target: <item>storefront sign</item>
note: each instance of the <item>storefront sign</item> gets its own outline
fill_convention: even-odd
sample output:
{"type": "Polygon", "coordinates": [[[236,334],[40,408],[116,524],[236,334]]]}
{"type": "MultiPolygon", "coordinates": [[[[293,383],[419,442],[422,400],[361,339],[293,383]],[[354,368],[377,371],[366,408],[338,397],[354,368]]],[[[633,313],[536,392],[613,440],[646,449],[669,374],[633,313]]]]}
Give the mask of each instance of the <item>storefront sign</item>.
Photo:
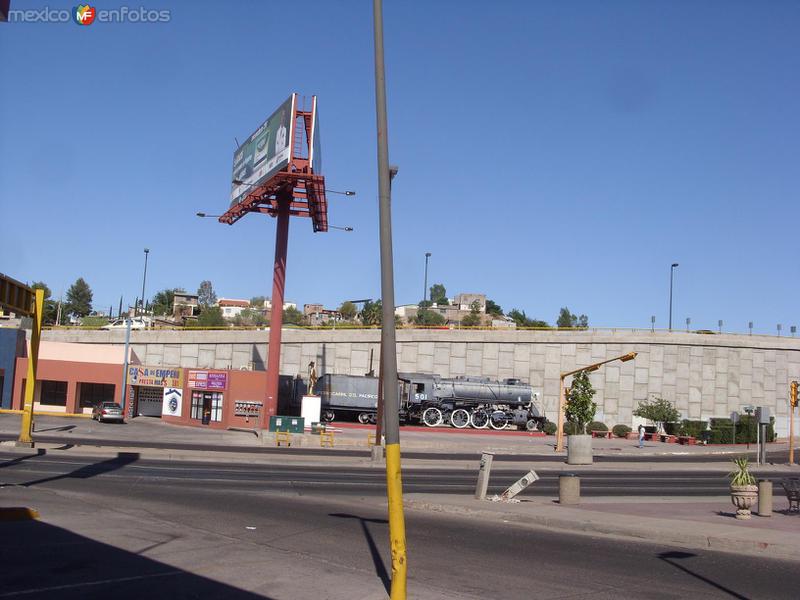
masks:
{"type": "Polygon", "coordinates": [[[188,381],[189,387],[194,389],[217,390],[225,390],[227,387],[227,372],[217,372],[189,370],[188,377],[188,381]]]}
{"type": "Polygon", "coordinates": [[[163,392],[163,398],[162,415],[180,417],[182,410],[182,389],[174,388],[165,388],[163,392]]]}
{"type": "Polygon", "coordinates": [[[179,388],[183,388],[183,370],[179,368],[141,366],[141,365],[129,366],[129,384],[134,385],[145,386],[179,388]]]}

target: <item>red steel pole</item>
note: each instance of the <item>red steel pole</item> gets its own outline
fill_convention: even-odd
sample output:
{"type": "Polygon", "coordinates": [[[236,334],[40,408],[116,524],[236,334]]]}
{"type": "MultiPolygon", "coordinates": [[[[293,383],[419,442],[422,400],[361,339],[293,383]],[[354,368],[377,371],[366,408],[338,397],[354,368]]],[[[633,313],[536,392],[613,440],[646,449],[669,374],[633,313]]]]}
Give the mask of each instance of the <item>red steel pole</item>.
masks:
{"type": "Polygon", "coordinates": [[[267,369],[266,398],[262,420],[262,428],[266,429],[269,425],[269,417],[277,413],[280,366],[281,340],[286,268],[290,211],[291,193],[281,192],[278,196],[277,201],[278,207],[272,294],[267,369]]]}

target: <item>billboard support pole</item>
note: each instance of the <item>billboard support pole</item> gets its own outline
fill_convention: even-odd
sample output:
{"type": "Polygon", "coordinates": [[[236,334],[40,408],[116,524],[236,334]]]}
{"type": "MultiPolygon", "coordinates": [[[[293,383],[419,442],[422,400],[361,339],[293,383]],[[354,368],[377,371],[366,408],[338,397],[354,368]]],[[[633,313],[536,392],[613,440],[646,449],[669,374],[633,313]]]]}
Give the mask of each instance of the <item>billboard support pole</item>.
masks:
{"type": "Polygon", "coordinates": [[[272,306],[270,317],[266,393],[262,422],[262,428],[269,428],[269,417],[277,413],[279,381],[282,325],[286,269],[290,211],[291,193],[283,191],[277,196],[277,224],[273,278],[273,284],[271,300],[272,306]]]}
{"type": "Polygon", "coordinates": [[[43,289],[35,289],[33,319],[30,344],[30,352],[28,357],[27,372],[22,419],[21,420],[20,434],[16,446],[34,447],[34,443],[32,438],[33,420],[33,407],[37,373],[38,359],[43,313],[44,293],[43,289]]]}
{"type": "Polygon", "coordinates": [[[405,600],[407,585],[407,560],[400,455],[398,379],[397,368],[391,214],[391,175],[388,156],[388,127],[386,93],[383,34],[382,0],[373,0],[375,74],[379,203],[382,313],[382,338],[381,375],[384,383],[382,391],[383,399],[389,529],[392,567],[390,599],[395,600],[405,600]]]}

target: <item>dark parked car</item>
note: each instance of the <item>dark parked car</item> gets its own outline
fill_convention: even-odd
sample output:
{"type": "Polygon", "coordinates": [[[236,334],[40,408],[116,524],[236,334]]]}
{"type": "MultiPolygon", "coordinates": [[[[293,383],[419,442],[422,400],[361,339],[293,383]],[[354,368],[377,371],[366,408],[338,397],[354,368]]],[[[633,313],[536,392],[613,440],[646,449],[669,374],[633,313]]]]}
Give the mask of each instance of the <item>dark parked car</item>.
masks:
{"type": "Polygon", "coordinates": [[[113,421],[123,423],[124,419],[122,408],[119,404],[112,402],[104,402],[94,407],[92,414],[92,418],[98,420],[98,422],[104,422],[113,421]]]}

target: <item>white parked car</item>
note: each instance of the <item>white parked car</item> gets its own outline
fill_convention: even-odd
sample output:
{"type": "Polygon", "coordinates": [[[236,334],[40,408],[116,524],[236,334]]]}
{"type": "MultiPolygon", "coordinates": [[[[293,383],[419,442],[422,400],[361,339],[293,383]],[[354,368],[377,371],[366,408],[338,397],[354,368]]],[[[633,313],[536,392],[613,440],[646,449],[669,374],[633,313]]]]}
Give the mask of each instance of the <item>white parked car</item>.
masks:
{"type": "MultiPolygon", "coordinates": [[[[131,330],[145,329],[150,326],[150,320],[142,317],[134,317],[130,319],[131,321],[131,330]]],[[[126,329],[127,326],[126,319],[118,319],[101,327],[100,330],[107,330],[126,329]]]]}

